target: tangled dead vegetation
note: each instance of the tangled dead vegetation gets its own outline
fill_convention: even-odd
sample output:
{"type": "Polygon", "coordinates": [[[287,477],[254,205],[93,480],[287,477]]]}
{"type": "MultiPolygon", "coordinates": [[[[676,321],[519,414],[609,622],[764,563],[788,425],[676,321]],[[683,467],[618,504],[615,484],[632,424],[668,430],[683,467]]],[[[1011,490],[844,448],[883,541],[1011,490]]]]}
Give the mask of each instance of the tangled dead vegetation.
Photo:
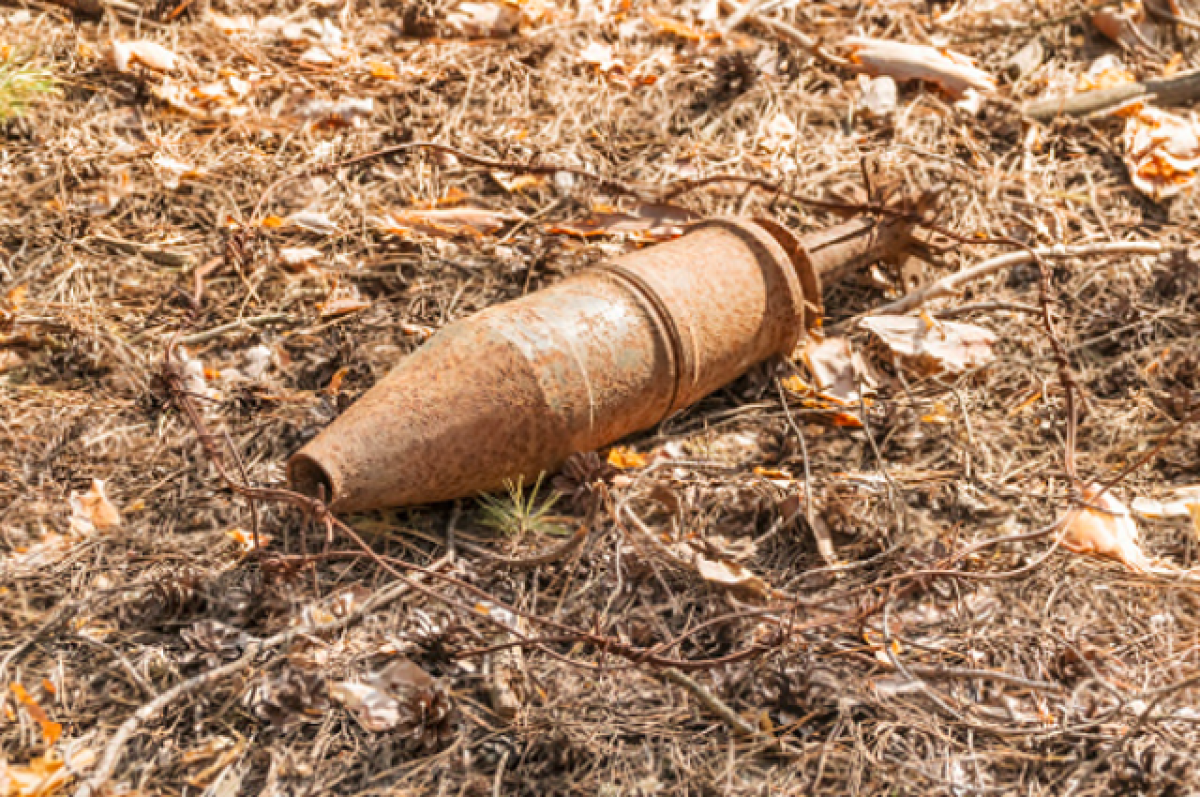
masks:
{"type": "Polygon", "coordinates": [[[0,794],[562,794],[1183,794],[1195,791],[1198,608],[1200,309],[1194,120],[1156,89],[1197,64],[1196,11],[1180,3],[984,2],[451,2],[12,2],[0,6],[0,281],[0,794]],[[822,334],[791,361],[763,367],[616,449],[577,456],[558,474],[479,501],[334,518],[318,501],[285,491],[282,462],[447,321],[553,283],[615,254],[678,236],[692,221],[723,214],[769,217],[803,233],[853,214],[919,214],[933,261],[872,268],[827,289],[822,334]],[[1112,89],[1139,109],[1034,122],[1020,110],[1032,102],[1112,89]],[[898,198],[937,195],[937,211],[898,198]]]}

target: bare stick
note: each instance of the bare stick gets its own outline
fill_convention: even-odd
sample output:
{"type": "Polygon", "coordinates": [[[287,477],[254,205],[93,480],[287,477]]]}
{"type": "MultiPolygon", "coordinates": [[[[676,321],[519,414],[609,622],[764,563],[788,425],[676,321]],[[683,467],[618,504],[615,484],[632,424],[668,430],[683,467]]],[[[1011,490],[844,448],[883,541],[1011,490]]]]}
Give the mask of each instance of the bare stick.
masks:
{"type": "Polygon", "coordinates": [[[1044,123],[1058,116],[1086,116],[1102,112],[1146,96],[1165,106],[1183,104],[1200,98],[1200,70],[1194,70],[1168,78],[1152,79],[1141,82],[1123,84],[1112,88],[1078,93],[1060,97],[1033,101],[1022,107],[1024,115],[1044,123]]]}
{"type": "Polygon", "coordinates": [[[668,668],[661,672],[662,678],[687,690],[707,709],[719,718],[737,734],[754,738],[761,738],[765,736],[758,728],[737,713],[697,681],[674,668],[668,668]]]}
{"type": "MultiPolygon", "coordinates": [[[[375,594],[360,607],[342,618],[326,623],[307,626],[282,632],[249,647],[240,658],[228,664],[212,669],[178,684],[144,705],[121,725],[108,744],[99,765],[89,778],[74,792],[74,797],[93,797],[102,793],[120,761],[125,746],[144,725],[156,718],[167,708],[178,700],[250,667],[262,652],[283,646],[302,636],[332,633],[348,627],[376,609],[394,601],[409,591],[413,583],[407,581],[395,583],[375,594]]],[[[452,561],[453,555],[447,554],[429,566],[428,570],[438,570],[452,561]]]]}
{"type": "Polygon", "coordinates": [[[1166,250],[1161,243],[1142,241],[1123,241],[1079,246],[1058,246],[1013,252],[986,260],[974,266],[942,278],[891,303],[874,309],[869,315],[896,314],[905,313],[920,307],[933,299],[958,295],[967,284],[1008,268],[1033,262],[1037,258],[1058,259],[1096,255],[1131,254],[1160,254],[1166,250]]]}

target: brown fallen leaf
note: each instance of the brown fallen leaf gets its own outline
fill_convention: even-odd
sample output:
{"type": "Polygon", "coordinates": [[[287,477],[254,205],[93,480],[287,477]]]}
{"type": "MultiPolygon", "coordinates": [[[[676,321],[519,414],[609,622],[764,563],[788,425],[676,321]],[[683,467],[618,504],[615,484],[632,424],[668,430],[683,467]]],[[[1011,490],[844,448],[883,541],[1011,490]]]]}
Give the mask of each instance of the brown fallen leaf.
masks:
{"type": "Polygon", "coordinates": [[[861,320],[860,325],[875,334],[892,352],[932,373],[944,371],[958,372],[986,365],[994,359],[993,347],[998,337],[988,329],[965,323],[937,321],[926,315],[916,316],[870,316],[861,320]]]}
{"type": "Polygon", "coordinates": [[[552,233],[588,237],[607,235],[628,235],[637,240],[652,242],[671,240],[682,235],[686,226],[699,218],[688,209],[670,204],[647,203],[638,205],[630,212],[619,211],[603,206],[596,208],[587,218],[574,222],[568,222],[550,227],[548,231],[552,233]]]}
{"type": "Polygon", "coordinates": [[[1072,552],[1116,560],[1122,563],[1135,572],[1148,573],[1155,569],[1138,545],[1138,529],[1126,506],[1108,492],[1101,493],[1099,485],[1089,484],[1083,490],[1084,500],[1105,510],[1101,511],[1085,506],[1068,512],[1061,545],[1072,552]]]}
{"type": "Polygon", "coordinates": [[[104,481],[93,478],[91,487],[87,493],[72,493],[69,499],[71,510],[70,531],[77,536],[87,536],[98,530],[102,531],[119,526],[121,522],[119,513],[109,500],[106,494],[104,481]]]}
{"type": "Polygon", "coordinates": [[[370,307],[372,302],[360,295],[356,287],[352,286],[348,288],[335,288],[328,299],[317,306],[321,317],[326,318],[340,316],[362,311],[370,307]]]}
{"type": "Polygon", "coordinates": [[[1141,0],[1128,0],[1117,7],[1105,7],[1095,13],[1091,18],[1092,23],[1103,35],[1126,49],[1147,49],[1152,50],[1156,47],[1157,31],[1155,25],[1149,20],[1141,0]]]}
{"type": "Polygon", "coordinates": [[[389,664],[381,671],[368,675],[362,683],[348,682],[332,683],[329,688],[330,696],[345,707],[365,730],[376,733],[399,730],[416,742],[425,744],[436,743],[449,729],[453,714],[453,708],[448,691],[419,666],[406,659],[400,659],[389,664]]]}
{"type": "Polygon", "coordinates": [[[448,237],[465,236],[478,237],[491,234],[502,228],[512,217],[507,214],[473,206],[463,206],[452,208],[414,209],[391,212],[383,227],[386,232],[405,236],[416,230],[431,235],[448,237]]]}
{"type": "Polygon", "coordinates": [[[887,75],[897,81],[920,80],[937,84],[956,98],[962,97],[968,88],[983,92],[993,92],[997,83],[991,75],[976,67],[969,57],[947,49],[862,37],[850,37],[843,42],[851,50],[850,59],[867,73],[873,76],[887,75]]]}
{"type": "Polygon", "coordinates": [[[179,65],[179,56],[165,47],[149,40],[140,40],[124,42],[114,40],[110,43],[107,54],[108,62],[116,71],[124,73],[130,72],[134,66],[139,65],[157,72],[171,72],[179,65]]]}

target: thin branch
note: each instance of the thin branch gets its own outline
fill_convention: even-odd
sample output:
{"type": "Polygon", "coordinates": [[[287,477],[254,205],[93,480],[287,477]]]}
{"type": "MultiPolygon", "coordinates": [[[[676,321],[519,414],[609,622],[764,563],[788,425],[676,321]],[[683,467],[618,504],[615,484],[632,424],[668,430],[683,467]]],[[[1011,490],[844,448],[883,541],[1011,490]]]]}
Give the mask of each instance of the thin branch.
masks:
{"type": "MultiPolygon", "coordinates": [[[[375,594],[360,607],[342,618],[326,623],[310,625],[282,632],[250,646],[239,659],[181,682],[144,705],[121,725],[108,744],[101,760],[94,772],[74,793],[74,797],[93,797],[102,794],[120,762],[125,746],[143,726],[155,719],[173,704],[185,697],[217,683],[251,666],[263,651],[282,647],[303,636],[328,634],[343,630],[374,611],[396,600],[411,590],[412,582],[396,582],[375,594]]],[[[431,571],[439,570],[452,562],[453,555],[448,553],[427,567],[431,571]]]]}
{"type": "Polygon", "coordinates": [[[933,299],[958,295],[967,284],[1008,268],[1035,262],[1035,258],[1058,259],[1096,255],[1132,254],[1160,254],[1167,250],[1162,243],[1143,241],[1123,241],[1079,246],[1058,246],[1019,251],[998,256],[938,280],[913,292],[894,302],[874,309],[868,315],[901,314],[919,308],[933,299]]]}

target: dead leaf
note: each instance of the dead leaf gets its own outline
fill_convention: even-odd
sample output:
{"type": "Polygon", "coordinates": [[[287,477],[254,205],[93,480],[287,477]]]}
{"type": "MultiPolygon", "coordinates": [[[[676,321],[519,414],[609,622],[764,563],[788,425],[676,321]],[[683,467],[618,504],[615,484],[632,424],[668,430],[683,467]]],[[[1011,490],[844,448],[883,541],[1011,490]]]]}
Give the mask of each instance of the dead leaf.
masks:
{"type": "Polygon", "coordinates": [[[478,237],[496,232],[510,219],[509,215],[478,207],[464,206],[453,208],[414,209],[392,212],[384,226],[386,232],[406,236],[414,230],[432,235],[449,237],[466,236],[478,237]]]}
{"type": "Polygon", "coordinates": [[[1070,511],[1061,543],[1064,548],[1076,553],[1101,557],[1119,561],[1135,572],[1148,573],[1154,569],[1138,544],[1138,528],[1125,505],[1108,492],[1101,493],[1099,485],[1089,484],[1083,488],[1083,499],[1107,511],[1101,511],[1085,506],[1070,511]]]}
{"type": "Polygon", "coordinates": [[[1200,172],[1200,136],[1195,118],[1186,118],[1149,106],[1130,109],[1122,139],[1124,159],[1134,186],[1157,201],[1174,196],[1194,185],[1200,172]]]}
{"type": "Polygon", "coordinates": [[[681,21],[658,15],[646,9],[642,15],[646,22],[660,32],[666,34],[675,36],[689,41],[700,42],[711,39],[719,39],[721,34],[701,31],[681,21]]]}
{"type": "Polygon", "coordinates": [[[863,387],[871,387],[866,367],[858,353],[854,351],[848,337],[831,337],[819,341],[812,337],[806,341],[802,356],[815,381],[818,395],[838,404],[852,406],[859,404],[863,387]]]}
{"type": "Polygon", "coordinates": [[[1111,55],[1105,55],[1095,60],[1080,77],[1076,84],[1075,91],[1082,92],[1108,89],[1129,83],[1135,82],[1136,78],[1132,72],[1125,67],[1119,59],[1111,55]]]}
{"type": "Polygon", "coordinates": [[[121,169],[115,173],[106,186],[99,191],[85,206],[87,213],[92,216],[97,217],[105,216],[116,210],[120,203],[132,190],[132,183],[128,170],[121,169]]]}
{"type": "Polygon", "coordinates": [[[436,688],[436,681],[421,668],[407,659],[400,659],[390,664],[381,671],[367,676],[365,683],[343,682],[330,684],[330,696],[349,710],[364,729],[373,732],[390,731],[402,725],[418,725],[424,722],[422,700],[436,688]]]}
{"type": "Polygon", "coordinates": [[[255,30],[256,24],[252,18],[244,15],[235,17],[225,15],[209,10],[208,19],[215,28],[226,35],[231,35],[251,32],[255,30]]]}
{"type": "Polygon", "coordinates": [[[994,359],[993,347],[998,337],[989,330],[970,324],[949,321],[943,322],[920,316],[881,316],[865,317],[859,324],[879,337],[891,351],[933,373],[944,371],[957,372],[986,365],[994,359]]]}
{"type": "Polygon", "coordinates": [[[472,38],[498,38],[510,36],[517,31],[521,18],[519,9],[507,3],[499,2],[461,2],[446,17],[446,24],[460,35],[472,38]]]}
{"type": "Polygon", "coordinates": [[[1157,32],[1153,23],[1148,19],[1141,0],[1129,0],[1118,7],[1107,7],[1100,10],[1091,17],[1092,23],[1103,35],[1126,49],[1154,49],[1157,32]]]}
{"type": "Polygon", "coordinates": [[[618,446],[611,448],[606,458],[609,465],[621,470],[638,469],[646,467],[647,463],[645,456],[628,447],[622,446],[618,446]]]}
{"type": "Polygon", "coordinates": [[[1200,504],[1200,485],[1192,485],[1172,489],[1160,500],[1154,500],[1141,497],[1135,498],[1131,504],[1133,512],[1143,517],[1154,519],[1182,518],[1191,516],[1191,505],[1200,504]]]}
{"type": "Polygon", "coordinates": [[[72,493],[69,500],[72,512],[70,520],[70,529],[73,534],[82,537],[88,536],[98,530],[102,531],[119,526],[121,521],[118,511],[107,498],[104,481],[93,478],[90,490],[85,494],[72,493]]]}
{"type": "Polygon", "coordinates": [[[322,258],[323,254],[321,250],[313,247],[284,247],[279,250],[279,258],[282,263],[289,271],[298,272],[304,271],[308,265],[322,258]]]}
{"type": "Polygon", "coordinates": [[[370,307],[372,303],[360,295],[356,287],[351,286],[346,288],[335,288],[328,299],[324,302],[318,305],[318,310],[322,318],[334,317],[362,311],[370,307]]]}
{"type": "Polygon", "coordinates": [[[582,61],[593,66],[602,73],[607,74],[615,70],[625,71],[625,63],[614,56],[614,49],[612,45],[593,41],[580,52],[579,56],[582,61]]]}
{"type": "Polygon", "coordinates": [[[871,76],[887,75],[897,81],[920,80],[937,84],[954,97],[959,99],[969,87],[985,93],[995,91],[996,81],[992,76],[974,66],[973,59],[948,49],[862,37],[850,37],[843,42],[851,50],[850,59],[871,76]]]}
{"type": "Polygon", "coordinates": [[[163,185],[170,190],[177,190],[183,181],[200,179],[207,174],[207,170],[160,153],[155,154],[152,160],[153,165],[158,169],[162,178],[163,185]]]}
{"type": "Polygon", "coordinates": [[[17,700],[22,703],[31,718],[40,726],[43,736],[43,740],[47,747],[53,746],[61,736],[63,727],[59,723],[52,721],[46,712],[19,682],[10,684],[10,688],[17,700]]]}
{"type": "Polygon", "coordinates": [[[10,350],[0,350],[0,375],[23,366],[26,362],[25,357],[16,351],[10,350]]]}
{"type": "Polygon", "coordinates": [[[77,750],[60,758],[48,755],[34,759],[26,766],[14,766],[0,759],[0,797],[52,797],[80,772],[85,771],[95,763],[97,755],[93,750],[77,750]]]}
{"type": "Polygon", "coordinates": [[[701,554],[696,554],[695,563],[698,572],[705,581],[724,587],[746,592],[759,597],[767,597],[771,592],[766,583],[751,571],[738,563],[725,560],[711,559],[701,554]]]}
{"type": "Polygon", "coordinates": [[[327,100],[312,100],[297,110],[297,116],[315,125],[335,128],[364,126],[374,110],[374,98],[361,99],[350,97],[344,97],[335,101],[327,100]]]}
{"type": "Polygon", "coordinates": [[[270,535],[260,532],[257,534],[257,542],[254,534],[237,527],[226,530],[225,534],[238,545],[242,553],[249,553],[261,548],[266,548],[274,538],[270,535]]]}
{"type": "Polygon", "coordinates": [[[330,236],[339,232],[339,227],[324,213],[312,211],[302,211],[290,215],[283,220],[283,226],[302,230],[324,236],[330,236]]]}
{"type": "Polygon", "coordinates": [[[596,208],[587,218],[550,227],[548,231],[552,233],[588,237],[607,235],[628,235],[637,240],[657,242],[671,240],[682,235],[687,224],[696,220],[697,216],[688,209],[668,204],[647,203],[636,206],[632,212],[623,212],[604,207],[596,208]]]}
{"type": "Polygon", "coordinates": [[[134,66],[139,65],[158,72],[168,72],[176,70],[180,58],[171,50],[150,40],[141,40],[122,42],[114,40],[110,43],[107,54],[109,64],[118,72],[126,73],[131,71],[134,66]]]}

